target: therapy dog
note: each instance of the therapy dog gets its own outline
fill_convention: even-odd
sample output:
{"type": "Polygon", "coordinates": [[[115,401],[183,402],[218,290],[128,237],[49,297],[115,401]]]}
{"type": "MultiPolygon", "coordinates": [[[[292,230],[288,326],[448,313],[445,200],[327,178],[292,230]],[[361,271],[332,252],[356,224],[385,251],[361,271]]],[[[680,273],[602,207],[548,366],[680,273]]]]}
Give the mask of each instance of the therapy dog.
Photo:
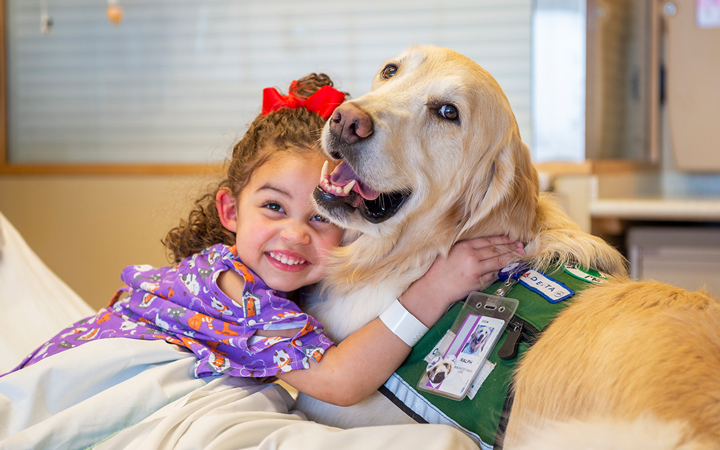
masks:
{"type": "MultiPolygon", "coordinates": [[[[428,270],[437,257],[447,255],[454,243],[479,236],[508,235],[511,239],[526,242],[525,253],[535,267],[546,267],[553,261],[574,261],[610,274],[624,275],[624,258],[600,239],[583,232],[560,210],[549,196],[539,193],[538,177],[508,101],[495,79],[477,64],[456,52],[436,47],[414,47],[381,65],[369,93],[340,105],[323,128],[321,142],[330,159],[343,160],[315,191],[316,204],[326,217],[356,235],[351,243],[334,250],[322,286],[322,294],[305,306],[308,312],[319,319],[333,338],[340,341],[380,315],[401,294],[428,270]],[[356,184],[346,197],[340,194],[352,180],[356,184]]],[[[388,405],[379,393],[348,409],[317,402],[301,394],[297,405],[310,419],[333,426],[348,427],[411,421],[401,410],[388,405]]]]}
{"type": "Polygon", "coordinates": [[[446,49],[434,47],[415,47],[382,65],[369,93],[339,106],[322,131],[322,145],[329,157],[342,162],[314,195],[319,209],[332,221],[358,235],[353,242],[334,251],[323,285],[323,294],[309,309],[327,322],[326,328],[334,338],[343,339],[376,317],[414,281],[423,275],[439,255],[447,255],[454,243],[474,237],[502,235],[527,243],[524,251],[535,267],[542,268],[553,262],[571,261],[617,276],[625,273],[623,256],[600,239],[583,232],[557,206],[549,196],[539,194],[537,173],[531,163],[529,151],[521,139],[515,118],[503,91],[491,75],[466,57],[446,49]],[[338,195],[353,179],[356,184],[346,197],[338,195]],[[327,183],[342,183],[336,190],[327,183]]]}
{"type": "MultiPolygon", "coordinates": [[[[324,177],[314,196],[319,209],[333,221],[349,230],[355,240],[335,251],[322,287],[322,295],[312,301],[307,310],[323,322],[333,338],[341,340],[376,317],[430,267],[435,259],[448,253],[453,244],[469,238],[504,234],[527,243],[525,248],[527,264],[541,270],[553,264],[575,263],[624,280],[624,258],[605,242],[580,230],[555,204],[549,196],[538,192],[538,178],[506,97],[493,77],[472,61],[453,51],[435,47],[414,47],[381,65],[370,92],[337,108],[322,133],[322,145],[330,158],[342,161],[331,175],[324,177]]],[[[379,393],[353,407],[342,408],[320,403],[301,394],[297,405],[313,420],[342,427],[412,422],[379,393]]],[[[544,410],[537,414],[548,414],[532,422],[540,432],[544,427],[542,420],[570,420],[574,414],[556,415],[544,410]]],[[[565,340],[554,350],[531,350],[551,362],[556,353],[575,343],[565,340]]],[[[542,378],[550,386],[538,387],[551,395],[563,387],[563,378],[542,378]]],[[[520,417],[533,417],[533,406],[520,402],[520,417]]],[[[516,430],[523,430],[521,420],[514,421],[517,409],[513,408],[510,424],[516,430]]],[[[517,382],[518,398],[525,396],[521,381],[517,382]]],[[[522,432],[513,433],[515,442],[523,442],[522,432]]],[[[584,332],[575,328],[568,334],[578,336],[584,332]]],[[[614,418],[610,408],[603,415],[614,418]]],[[[590,382],[583,388],[593,391],[590,382]]],[[[592,363],[584,370],[594,371],[592,363]]]]}

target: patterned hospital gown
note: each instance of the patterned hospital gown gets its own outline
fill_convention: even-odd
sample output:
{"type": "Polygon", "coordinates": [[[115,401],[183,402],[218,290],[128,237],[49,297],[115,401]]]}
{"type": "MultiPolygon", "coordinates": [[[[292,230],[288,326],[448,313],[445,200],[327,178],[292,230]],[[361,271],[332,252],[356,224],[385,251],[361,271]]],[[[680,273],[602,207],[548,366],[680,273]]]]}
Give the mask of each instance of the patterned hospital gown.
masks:
{"type": "Polygon", "coordinates": [[[26,358],[15,370],[84,343],[103,338],[126,338],[152,340],[162,340],[185,347],[196,355],[195,376],[200,377],[223,374],[241,377],[264,377],[298,369],[309,368],[309,358],[319,361],[327,348],[334,344],[324,333],[322,325],[312,317],[304,313],[282,293],[271,289],[238,259],[236,248],[218,244],[183,260],[178,265],[159,268],[148,266],[129,266],[122,273],[121,278],[126,285],[116,293],[108,307],[102,309],[94,316],[82,320],[65,329],[26,358]],[[219,289],[217,283],[218,275],[227,270],[235,271],[243,276],[245,283],[242,303],[235,302],[219,289]],[[256,330],[277,330],[300,329],[294,337],[267,337],[253,336],[256,330]]]}

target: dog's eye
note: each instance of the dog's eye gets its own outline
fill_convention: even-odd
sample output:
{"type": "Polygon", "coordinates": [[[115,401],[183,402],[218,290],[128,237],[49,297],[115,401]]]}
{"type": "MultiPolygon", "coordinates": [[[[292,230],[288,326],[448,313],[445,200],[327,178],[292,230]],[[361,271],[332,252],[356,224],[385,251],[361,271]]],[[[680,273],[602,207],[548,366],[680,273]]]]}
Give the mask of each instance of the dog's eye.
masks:
{"type": "Polygon", "coordinates": [[[381,72],[381,75],[383,79],[388,79],[392,77],[396,74],[397,70],[398,69],[396,65],[392,64],[388,64],[381,72]]]}
{"type": "Polygon", "coordinates": [[[445,119],[453,121],[457,120],[459,115],[457,108],[454,105],[448,104],[441,106],[438,110],[438,114],[445,119]]]}

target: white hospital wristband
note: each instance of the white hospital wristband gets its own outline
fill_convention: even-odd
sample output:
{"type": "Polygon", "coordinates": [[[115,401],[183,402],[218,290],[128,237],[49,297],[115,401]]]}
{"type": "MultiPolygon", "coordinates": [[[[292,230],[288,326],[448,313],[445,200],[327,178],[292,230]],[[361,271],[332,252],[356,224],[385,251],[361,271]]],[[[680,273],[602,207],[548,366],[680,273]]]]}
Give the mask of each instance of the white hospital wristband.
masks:
{"type": "Polygon", "coordinates": [[[380,319],[389,329],[409,346],[412,347],[430,330],[419,320],[403,307],[397,298],[379,317],[380,319]]]}

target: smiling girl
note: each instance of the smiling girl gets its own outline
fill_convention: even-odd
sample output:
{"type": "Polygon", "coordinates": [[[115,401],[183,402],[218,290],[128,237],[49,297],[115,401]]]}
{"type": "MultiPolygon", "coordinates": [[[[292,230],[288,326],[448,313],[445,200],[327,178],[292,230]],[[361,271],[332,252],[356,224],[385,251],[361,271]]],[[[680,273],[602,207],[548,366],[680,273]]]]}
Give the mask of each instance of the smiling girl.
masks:
{"type": "MultiPolygon", "coordinates": [[[[341,243],[343,231],[318,213],[310,198],[320,178],[324,158],[318,142],[320,130],[332,111],[344,100],[344,94],[334,89],[328,76],[312,74],[291,84],[288,97],[271,88],[264,90],[263,112],[255,119],[244,136],[234,147],[226,168],[226,176],[212,192],[198,199],[188,219],[172,230],[163,241],[177,264],[168,267],[128,266],[121,275],[125,285],[99,314],[72,325],[28,357],[19,367],[29,365],[60,352],[92,340],[110,337],[165,341],[191,350],[196,357],[195,377],[222,375],[257,378],[277,376],[304,393],[330,403],[349,406],[365,398],[379,387],[409,354],[410,346],[377,318],[336,346],[325,333],[321,324],[301,310],[302,294],[322,279],[330,251],[341,243]]],[[[470,240],[457,245],[446,258],[438,259],[429,271],[399,298],[405,314],[421,328],[433,326],[451,302],[487,285],[497,271],[514,259],[520,246],[504,237],[470,240]]]]}

